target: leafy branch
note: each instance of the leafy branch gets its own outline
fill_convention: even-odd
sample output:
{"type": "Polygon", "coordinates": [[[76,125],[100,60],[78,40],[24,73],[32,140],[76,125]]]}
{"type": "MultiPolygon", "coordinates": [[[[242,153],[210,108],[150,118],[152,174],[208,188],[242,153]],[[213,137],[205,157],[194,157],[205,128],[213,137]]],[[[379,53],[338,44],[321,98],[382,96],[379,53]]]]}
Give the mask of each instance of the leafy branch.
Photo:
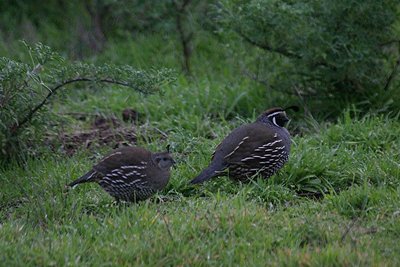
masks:
{"type": "MultiPolygon", "coordinates": [[[[175,78],[173,72],[168,69],[141,71],[127,65],[123,66],[107,65],[98,66],[80,62],[67,64],[66,60],[46,46],[39,43],[32,47],[25,43],[29,55],[30,63],[21,62],[4,57],[0,58],[0,130],[0,146],[1,154],[16,153],[14,148],[16,143],[21,143],[20,137],[24,131],[31,126],[33,118],[45,117],[47,112],[40,112],[41,116],[37,116],[38,113],[60,89],[72,84],[86,82],[102,85],[108,84],[130,88],[139,93],[145,95],[159,92],[164,84],[172,82],[175,78]]],[[[39,129],[44,127],[40,123],[35,126],[39,129]]]]}
{"type": "MultiPolygon", "coordinates": [[[[77,82],[98,82],[117,84],[117,85],[129,87],[129,84],[127,83],[122,82],[108,79],[101,79],[97,81],[95,79],[80,77],[64,81],[57,85],[53,88],[49,88],[49,92],[50,91],[44,99],[27,113],[20,121],[15,123],[11,128],[13,133],[14,133],[32,119],[33,115],[47,103],[50,97],[54,95],[59,89],[69,84],[77,82]]],[[[137,91],[142,92],[142,90],[138,89],[137,90],[137,91]]]]}
{"type": "Polygon", "coordinates": [[[239,35],[241,37],[247,42],[252,45],[257,47],[263,50],[270,52],[277,53],[290,58],[300,59],[302,58],[301,56],[294,53],[281,47],[282,48],[276,48],[266,43],[260,43],[254,40],[248,36],[243,32],[239,30],[236,30],[236,31],[239,35]]]}

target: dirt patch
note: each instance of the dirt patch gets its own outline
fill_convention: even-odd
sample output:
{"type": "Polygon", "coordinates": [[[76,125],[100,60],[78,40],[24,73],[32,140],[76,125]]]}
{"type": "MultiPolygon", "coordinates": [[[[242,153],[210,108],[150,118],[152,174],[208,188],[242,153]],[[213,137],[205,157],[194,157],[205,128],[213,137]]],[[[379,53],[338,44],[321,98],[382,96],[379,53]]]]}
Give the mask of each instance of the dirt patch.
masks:
{"type": "Polygon", "coordinates": [[[121,145],[125,145],[132,144],[136,143],[136,136],[135,131],[136,130],[122,127],[118,127],[118,128],[102,130],[97,129],[89,130],[90,131],[75,132],[71,134],[60,134],[59,139],[62,143],[62,149],[69,155],[74,154],[78,149],[85,148],[87,149],[96,147],[105,146],[110,146],[114,148],[120,147],[121,145]]]}
{"type": "Polygon", "coordinates": [[[47,141],[54,150],[62,151],[68,155],[73,155],[78,149],[92,149],[104,146],[115,148],[125,145],[132,145],[136,143],[137,139],[136,131],[138,126],[138,113],[132,109],[123,110],[122,117],[125,122],[113,116],[94,115],[92,114],[74,113],[68,114],[78,120],[89,122],[90,127],[79,127],[71,132],[61,131],[51,136],[48,136],[47,141]]]}

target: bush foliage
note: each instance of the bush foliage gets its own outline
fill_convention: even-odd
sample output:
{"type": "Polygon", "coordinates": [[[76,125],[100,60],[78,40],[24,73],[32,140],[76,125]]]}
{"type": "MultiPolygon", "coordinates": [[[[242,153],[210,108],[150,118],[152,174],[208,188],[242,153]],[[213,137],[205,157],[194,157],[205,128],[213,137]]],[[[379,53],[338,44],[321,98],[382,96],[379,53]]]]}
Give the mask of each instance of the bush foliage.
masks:
{"type": "Polygon", "coordinates": [[[260,0],[244,1],[223,1],[223,5],[218,9],[220,13],[220,21],[224,27],[232,30],[248,43],[266,52],[262,64],[262,75],[272,88],[292,92],[296,91],[305,94],[317,94],[324,97],[330,94],[358,94],[370,91],[382,91],[390,86],[389,76],[395,65],[399,54],[399,46],[400,30],[396,29],[399,13],[399,3],[395,0],[376,1],[372,0],[356,0],[352,1],[338,0],[289,1],[275,0],[260,0]]]}
{"type": "MultiPolygon", "coordinates": [[[[227,111],[218,106],[214,113],[229,114],[236,110],[234,106],[261,96],[260,89],[246,89],[242,86],[232,86],[240,82],[240,66],[254,72],[257,80],[262,80],[268,89],[266,103],[302,102],[304,96],[311,96],[321,102],[322,109],[310,107],[311,113],[328,111],[335,116],[351,103],[362,103],[364,111],[371,106],[378,107],[380,111],[396,110],[399,97],[398,89],[399,49],[400,37],[399,4],[395,0],[375,1],[285,1],[279,0],[225,1],[165,1],[152,5],[142,1],[114,1],[102,0],[90,2],[69,1],[50,1],[45,9],[31,3],[8,1],[0,4],[3,15],[0,19],[6,27],[0,27],[0,51],[10,51],[24,60],[19,61],[5,57],[0,59],[2,70],[0,104],[4,111],[1,115],[0,144],[2,155],[9,154],[20,141],[24,143],[22,136],[41,136],[39,129],[44,129],[48,119],[42,120],[40,115],[46,115],[44,103],[53,95],[52,90],[71,82],[82,81],[101,82],[115,82],[144,91],[156,91],[160,84],[169,80],[169,73],[150,70],[155,65],[182,66],[185,71],[197,79],[187,81],[192,85],[203,76],[213,81],[214,95],[226,95],[227,101],[234,100],[227,111]],[[119,67],[108,64],[99,66],[83,63],[70,63],[46,46],[40,45],[28,48],[27,56],[14,47],[11,40],[25,35],[30,40],[38,39],[47,41],[74,57],[87,57],[95,55],[91,62],[125,62],[146,68],[149,72],[137,71],[128,66],[119,67]],[[61,19],[60,3],[70,21],[61,19]],[[214,34],[217,29],[228,34],[222,36],[214,34]],[[25,127],[27,122],[38,127],[25,127]],[[224,75],[224,81],[215,81],[224,75]],[[166,32],[171,38],[166,42],[166,32]]],[[[241,110],[240,114],[251,114],[266,100],[261,100],[256,103],[246,105],[246,110],[241,110]]]]}
{"type": "Polygon", "coordinates": [[[99,84],[113,84],[130,88],[140,93],[147,94],[157,92],[163,84],[173,80],[172,71],[167,69],[162,70],[144,71],[137,70],[129,66],[117,66],[107,65],[97,66],[80,62],[76,63],[68,63],[58,54],[52,51],[48,46],[39,43],[32,47],[26,44],[31,62],[27,63],[14,60],[4,57],[0,58],[0,105],[1,110],[0,117],[0,155],[10,157],[26,148],[26,142],[36,136],[42,136],[41,130],[49,123],[49,118],[46,113],[44,107],[57,91],[67,85],[78,82],[89,82],[99,84]],[[34,125],[34,129],[29,127],[34,125]]]}

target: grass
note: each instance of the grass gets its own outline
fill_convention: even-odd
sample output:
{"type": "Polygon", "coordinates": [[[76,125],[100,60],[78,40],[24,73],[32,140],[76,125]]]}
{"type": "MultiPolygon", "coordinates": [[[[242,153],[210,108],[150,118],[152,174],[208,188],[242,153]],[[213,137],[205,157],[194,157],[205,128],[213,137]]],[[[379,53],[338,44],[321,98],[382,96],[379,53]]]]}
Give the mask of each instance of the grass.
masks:
{"type": "MultiPolygon", "coordinates": [[[[4,266],[37,265],[197,265],[266,265],[341,266],[346,265],[377,266],[394,266],[400,264],[398,241],[399,236],[400,194],[399,141],[400,122],[383,117],[368,117],[352,120],[347,112],[336,124],[321,125],[320,132],[294,137],[294,141],[291,160],[279,174],[266,181],[260,179],[248,184],[238,184],[223,178],[192,188],[186,184],[207,162],[213,146],[236,124],[221,120],[216,139],[210,140],[201,136],[189,135],[171,126],[168,141],[175,144],[175,156],[180,161],[167,188],[152,199],[135,205],[115,205],[112,199],[96,185],[85,185],[68,192],[64,191],[64,185],[86,171],[92,163],[86,150],[68,158],[58,155],[29,160],[24,167],[14,166],[1,170],[2,181],[0,240],[1,259],[4,266]],[[312,194],[320,197],[303,197],[303,193],[312,194]]],[[[152,140],[148,143],[142,140],[142,145],[154,149],[160,146],[159,142],[152,140]]]]}
{"type": "MultiPolygon", "coordinates": [[[[290,161],[279,173],[268,180],[256,179],[248,184],[235,183],[226,178],[215,179],[197,187],[188,186],[188,181],[207,165],[214,147],[236,126],[253,120],[265,107],[298,104],[295,98],[281,95],[277,92],[265,92],[265,88],[242,77],[233,62],[217,59],[215,69],[208,69],[207,51],[193,58],[200,74],[190,78],[179,76],[177,82],[164,88],[163,94],[144,97],[133,92],[117,88],[72,88],[59,95],[51,107],[54,113],[80,112],[120,116],[121,111],[128,107],[140,112],[143,124],[137,126],[138,144],[154,151],[163,150],[169,143],[178,162],[167,187],[155,197],[138,204],[118,205],[96,184],[87,184],[70,191],[64,189],[65,184],[82,175],[110,147],[92,151],[83,149],[71,157],[45,150],[35,158],[30,158],[23,164],[12,163],[0,168],[0,266],[89,265],[108,266],[157,265],[207,266],[243,266],[400,266],[400,249],[398,245],[400,234],[400,123],[396,114],[360,114],[355,106],[343,113],[338,120],[327,122],[300,114],[289,114],[292,119],[288,128],[294,134],[290,161]],[[166,134],[167,138],[161,136],[160,131],[166,134]]],[[[152,39],[144,39],[133,43],[114,44],[94,61],[127,63],[144,67],[155,65],[179,68],[175,54],[160,55],[174,49],[172,43],[166,43],[167,49],[152,39]]],[[[71,130],[78,126],[85,127],[90,121],[76,122],[73,118],[64,117],[62,129],[71,130]]]]}
{"type": "Polygon", "coordinates": [[[284,265],[393,265],[399,264],[396,258],[399,251],[393,236],[398,229],[395,218],[390,216],[383,222],[374,218],[361,218],[346,236],[347,227],[353,224],[350,220],[329,209],[326,203],[317,203],[307,200],[295,206],[281,210],[271,211],[253,201],[245,201],[240,193],[234,196],[217,196],[211,199],[183,200],[158,205],[149,202],[131,207],[115,207],[107,205],[78,204],[76,200],[69,201],[75,209],[69,210],[68,215],[56,220],[49,218],[49,223],[38,226],[26,225],[19,221],[3,226],[4,235],[2,239],[3,263],[17,265],[29,263],[33,265],[76,265],[80,264],[109,265],[113,264],[130,265],[140,264],[147,265],[233,265],[263,265],[267,264],[284,265]]]}

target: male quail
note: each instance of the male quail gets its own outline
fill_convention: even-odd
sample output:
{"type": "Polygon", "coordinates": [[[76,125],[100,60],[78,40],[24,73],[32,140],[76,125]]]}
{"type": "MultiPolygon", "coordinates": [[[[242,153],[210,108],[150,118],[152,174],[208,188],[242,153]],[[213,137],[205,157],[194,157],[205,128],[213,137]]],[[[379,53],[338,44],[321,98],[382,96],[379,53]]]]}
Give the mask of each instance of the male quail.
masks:
{"type": "Polygon", "coordinates": [[[260,115],[254,123],[243,125],[233,130],[217,147],[213,154],[211,162],[208,167],[204,170],[195,178],[190,182],[193,184],[201,183],[214,177],[225,175],[227,169],[230,178],[242,181],[248,181],[250,177],[259,173],[262,177],[267,178],[271,176],[276,172],[287,162],[290,150],[290,134],[284,126],[289,120],[284,111],[288,109],[298,110],[297,106],[292,106],[285,109],[279,108],[271,108],[260,115]]]}
{"type": "Polygon", "coordinates": [[[152,195],[157,191],[163,189],[168,183],[170,175],[170,168],[175,162],[169,152],[153,153],[143,148],[135,147],[123,147],[113,151],[106,156],[87,173],[78,179],[67,185],[71,187],[81,183],[92,182],[97,182],[101,187],[118,201],[121,200],[134,202],[146,199],[152,195]]]}

